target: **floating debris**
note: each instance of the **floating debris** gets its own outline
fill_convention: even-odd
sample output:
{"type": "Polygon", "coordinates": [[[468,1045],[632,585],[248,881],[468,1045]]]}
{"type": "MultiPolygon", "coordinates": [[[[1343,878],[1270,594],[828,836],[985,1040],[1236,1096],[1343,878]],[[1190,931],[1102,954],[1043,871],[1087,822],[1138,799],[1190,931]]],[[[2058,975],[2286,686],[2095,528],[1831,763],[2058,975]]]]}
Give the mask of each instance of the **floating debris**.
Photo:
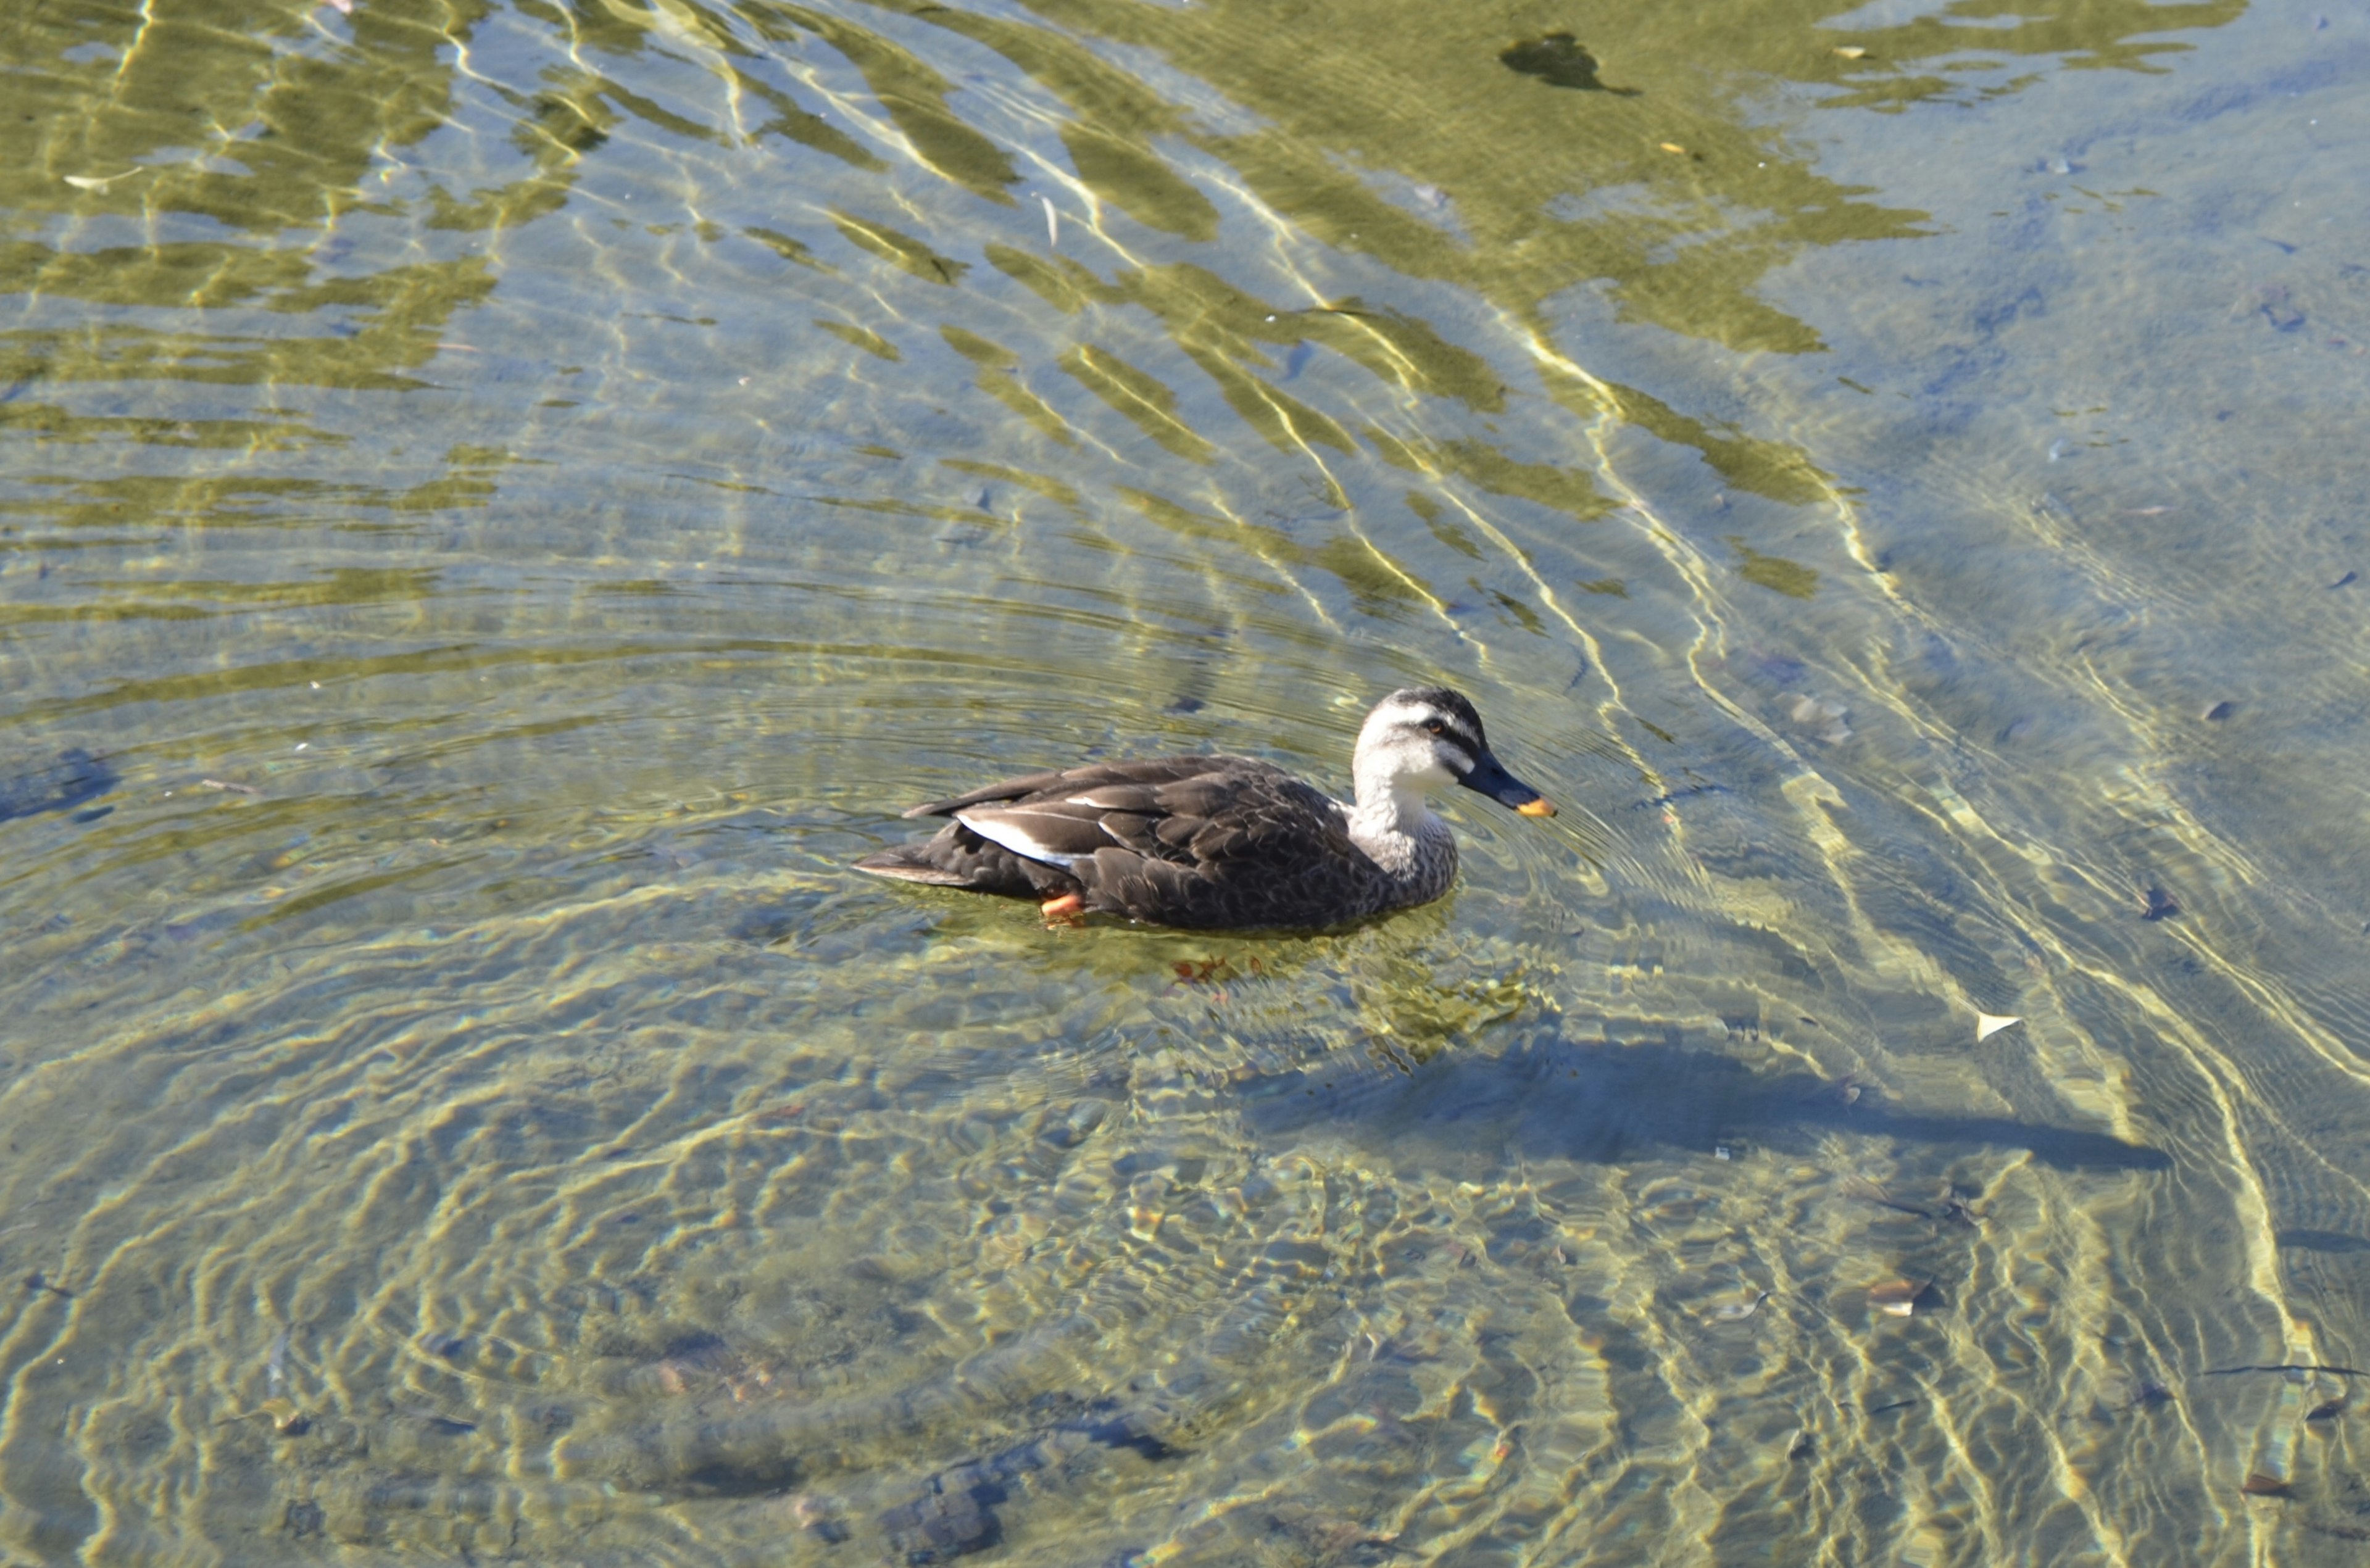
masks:
{"type": "Polygon", "coordinates": [[[2340,1397],[2323,1402],[2307,1413],[2305,1419],[2307,1423],[2324,1423],[2335,1421],[2345,1410],[2345,1401],[2340,1397]]]}
{"type": "Polygon", "coordinates": [[[475,1433],[478,1428],[474,1421],[446,1415],[432,1410],[404,1405],[396,1405],[397,1413],[426,1424],[431,1429],[446,1436],[456,1436],[475,1433]]]}
{"type": "Polygon", "coordinates": [[[1867,1295],[1870,1305],[1886,1315],[1906,1318],[1915,1315],[1921,1301],[1926,1299],[1931,1288],[1928,1282],[1900,1278],[1872,1287],[1867,1295]]]}
{"type": "Polygon", "coordinates": [[[2242,1483],[2241,1492],[2248,1495],[2287,1499],[2293,1496],[2292,1487],[2286,1480],[2259,1471],[2249,1473],[2242,1483]]]}
{"type": "Polygon", "coordinates": [[[311,1429],[311,1418],[286,1397],[275,1397],[266,1401],[255,1413],[270,1418],[276,1435],[291,1436],[303,1436],[311,1429]]]}
{"type": "Polygon", "coordinates": [[[1832,52],[1835,55],[1848,61],[1857,61],[1866,58],[1870,52],[1865,46],[1836,46],[1832,52]]]}
{"type": "Polygon", "coordinates": [[[1879,1185],[1863,1177],[1853,1177],[1853,1196],[1883,1207],[1930,1221],[1935,1216],[1925,1207],[1894,1199],[1879,1185]]]}
{"type": "Polygon", "coordinates": [[[2146,921],[2156,921],[2178,916],[2182,912],[2181,907],[2171,896],[2159,887],[2149,886],[2141,897],[2141,918],[2146,921]]]}
{"type": "Polygon", "coordinates": [[[2236,712],[2236,703],[2223,699],[2211,704],[2201,711],[2199,716],[2202,721],[2217,722],[2229,718],[2236,712]]]}
{"type": "Polygon", "coordinates": [[[1722,1322],[1742,1322],[1754,1316],[1764,1302],[1769,1299],[1770,1292],[1762,1289],[1747,1301],[1722,1303],[1713,1308],[1708,1315],[1713,1320],[1722,1322]]]}
{"type": "Polygon", "coordinates": [[[2003,1030],[2024,1022],[2020,1015],[1996,1015],[1979,1012],[1977,1023],[1977,1040],[1980,1042],[2003,1030]]]}
{"type": "Polygon", "coordinates": [[[1045,213],[1049,236],[1049,246],[1058,247],[1058,217],[1056,210],[1049,198],[1041,195],[1039,199],[1045,213]]]}
{"type": "Polygon", "coordinates": [[[232,782],[219,781],[210,777],[200,780],[201,787],[213,791],[232,793],[253,797],[260,797],[263,792],[258,787],[232,782]]]}
{"type": "Polygon", "coordinates": [[[272,1397],[253,1410],[238,1412],[222,1418],[215,1425],[261,1417],[270,1420],[276,1435],[290,1436],[303,1436],[311,1430],[312,1417],[287,1397],[272,1397]]]}
{"type": "Polygon", "coordinates": [[[2354,570],[2348,570],[2336,579],[2326,585],[2330,589],[2341,589],[2358,581],[2359,574],[2354,570]]]}
{"type": "Polygon", "coordinates": [[[1829,744],[1837,744],[1850,737],[1854,731],[1846,720],[1848,709],[1836,703],[1803,695],[1796,697],[1787,709],[1788,715],[1793,723],[1813,731],[1814,738],[1829,744]]]}
{"type": "Polygon", "coordinates": [[[850,1531],[828,1502],[800,1494],[789,1499],[790,1511],[795,1521],[804,1529],[829,1544],[837,1544],[848,1539],[850,1531]]]}

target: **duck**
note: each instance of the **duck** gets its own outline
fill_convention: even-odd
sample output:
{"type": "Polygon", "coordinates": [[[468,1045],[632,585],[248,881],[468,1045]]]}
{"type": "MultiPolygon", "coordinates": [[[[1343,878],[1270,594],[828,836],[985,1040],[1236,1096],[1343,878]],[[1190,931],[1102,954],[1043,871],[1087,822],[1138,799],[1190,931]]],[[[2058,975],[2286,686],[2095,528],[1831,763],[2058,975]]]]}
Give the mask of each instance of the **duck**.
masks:
{"type": "Polygon", "coordinates": [[[1204,753],[1096,763],[1021,775],[906,810],[904,818],[950,818],[934,836],[884,849],[855,862],[853,868],[886,878],[1037,900],[1047,921],[1073,923],[1093,913],[1145,924],[1195,930],[1319,929],[1346,925],[1439,898],[1455,881],[1458,853],[1450,828],[1428,807],[1432,792],[1455,785],[1474,790],[1527,817],[1554,817],[1557,807],[1504,767],[1490,749],[1479,715],[1468,698],[1442,685],[1395,690],[1366,715],[1352,755],[1353,801],[1344,803],[1262,759],[1204,753]]]}

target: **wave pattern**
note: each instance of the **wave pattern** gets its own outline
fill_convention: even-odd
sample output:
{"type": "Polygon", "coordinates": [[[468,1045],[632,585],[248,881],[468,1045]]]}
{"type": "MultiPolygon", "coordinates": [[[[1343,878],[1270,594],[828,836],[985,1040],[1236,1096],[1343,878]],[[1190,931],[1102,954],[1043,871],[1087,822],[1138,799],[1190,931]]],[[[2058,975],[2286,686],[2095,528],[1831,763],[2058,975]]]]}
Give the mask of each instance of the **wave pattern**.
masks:
{"type": "Polygon", "coordinates": [[[2366,133],[2361,40],[2216,6],[2092,5],[2061,18],[1723,7],[1590,24],[1374,5],[966,4],[160,0],[47,6],[0,42],[28,109],[0,129],[1,921],[0,1262],[22,1285],[0,1325],[0,1542],[28,1560],[1080,1562],[2340,1562],[2364,1534],[2349,1445],[2370,1246],[2358,725],[2359,479],[2338,429],[2364,394],[2361,218],[2283,141],[2299,98],[2332,161],[2366,133]],[[1147,747],[1251,750],[1333,782],[1375,692],[1443,678],[1475,695],[1503,756],[1568,807],[1552,826],[1461,809],[1457,894],[1377,927],[1294,938],[1041,930],[1028,910],[854,884],[846,863],[909,830],[896,811],[994,773],[1147,747]],[[1981,157],[1921,159],[1946,123],[1981,157]]]}

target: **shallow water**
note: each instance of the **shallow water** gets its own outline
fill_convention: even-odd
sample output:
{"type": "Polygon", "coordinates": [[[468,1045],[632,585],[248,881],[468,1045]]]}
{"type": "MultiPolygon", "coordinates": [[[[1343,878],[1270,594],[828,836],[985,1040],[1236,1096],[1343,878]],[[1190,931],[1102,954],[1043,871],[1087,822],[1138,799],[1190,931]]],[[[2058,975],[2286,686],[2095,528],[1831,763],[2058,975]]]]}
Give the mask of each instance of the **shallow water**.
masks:
{"type": "Polygon", "coordinates": [[[1603,7],[964,0],[956,5],[47,0],[0,22],[0,1035],[1,1541],[12,1561],[1085,1563],[2353,1562],[2370,1530],[2360,1410],[2370,1354],[2370,919],[2362,760],[2370,561],[2357,427],[2370,385],[2370,17],[2276,5],[1603,7]],[[855,876],[910,802],[1076,757],[1224,746],[1341,786],[1357,719],[1382,691],[1437,678],[1473,695],[1507,764],[1566,807],[1552,824],[1452,801],[1466,866],[1449,899],[1373,926],[1298,938],[1043,929],[1033,910],[855,876]]]}

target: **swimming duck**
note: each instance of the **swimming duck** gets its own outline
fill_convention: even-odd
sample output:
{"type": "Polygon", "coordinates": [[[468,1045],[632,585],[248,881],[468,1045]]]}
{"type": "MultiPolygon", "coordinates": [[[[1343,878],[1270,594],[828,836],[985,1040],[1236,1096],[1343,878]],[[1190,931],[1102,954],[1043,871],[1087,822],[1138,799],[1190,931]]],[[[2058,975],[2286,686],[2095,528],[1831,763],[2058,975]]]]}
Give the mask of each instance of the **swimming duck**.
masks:
{"type": "Polygon", "coordinates": [[[1556,807],[1506,771],[1489,749],[1478,715],[1465,696],[1440,686],[1395,691],[1374,707],[1363,725],[1352,761],[1355,804],[1342,804],[1269,761],[1232,755],[1194,755],[1087,765],[1018,777],[905,811],[905,818],[951,817],[936,836],[883,850],[855,863],[858,870],[904,880],[1040,900],[1049,920],[1095,912],[1193,930],[1333,926],[1437,898],[1454,883],[1458,854],[1449,828],[1427,808],[1429,792],[1455,784],[1476,790],[1527,816],[1554,816],[1556,807]]]}

